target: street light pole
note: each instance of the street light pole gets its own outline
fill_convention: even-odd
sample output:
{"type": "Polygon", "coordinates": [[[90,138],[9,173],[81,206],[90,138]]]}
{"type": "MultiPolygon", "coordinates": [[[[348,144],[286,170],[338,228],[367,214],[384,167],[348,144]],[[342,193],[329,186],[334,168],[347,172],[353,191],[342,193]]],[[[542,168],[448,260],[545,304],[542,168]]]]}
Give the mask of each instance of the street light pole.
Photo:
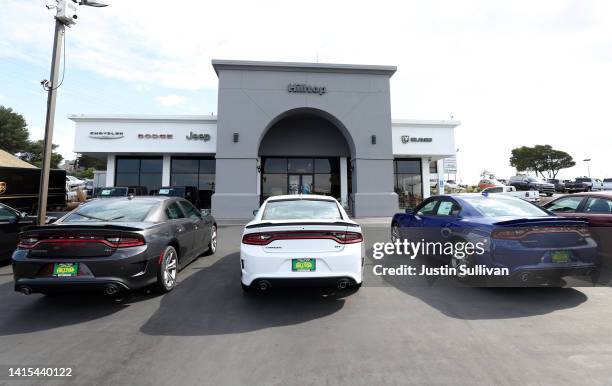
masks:
{"type": "Polygon", "coordinates": [[[585,164],[586,162],[588,175],[589,179],[591,177],[590,172],[590,163],[591,159],[589,158],[585,159],[584,160],[585,164]]]}
{"type": "Polygon", "coordinates": [[[76,24],[78,7],[82,5],[94,7],[106,7],[106,4],[93,0],[56,0],[57,4],[54,6],[48,5],[47,9],[56,9],[57,13],[55,17],[55,33],[51,67],[50,80],[41,82],[47,91],[48,95],[46,121],[39,189],[37,223],[40,225],[44,225],[46,221],[46,213],[48,198],[49,178],[53,145],[53,135],[57,93],[57,90],[62,83],[58,81],[62,50],[62,44],[65,38],[65,27],[76,24]]]}
{"type": "Polygon", "coordinates": [[[52,143],[57,93],[59,72],[62,49],[62,43],[64,38],[65,28],[64,24],[56,19],[55,24],[55,31],[54,42],[51,66],[50,80],[48,86],[48,95],[43,154],[40,177],[38,204],[38,212],[37,221],[39,225],[44,225],[46,220],[47,199],[48,192],[52,150],[52,143]]]}

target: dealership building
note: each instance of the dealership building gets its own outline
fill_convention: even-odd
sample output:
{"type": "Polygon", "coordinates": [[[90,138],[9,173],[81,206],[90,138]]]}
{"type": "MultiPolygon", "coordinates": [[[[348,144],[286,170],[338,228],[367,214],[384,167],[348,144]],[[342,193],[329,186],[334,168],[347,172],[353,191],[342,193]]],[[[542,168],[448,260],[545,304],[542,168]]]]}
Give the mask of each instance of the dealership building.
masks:
{"type": "Polygon", "coordinates": [[[443,160],[455,156],[454,130],[460,123],[456,121],[396,120],[391,118],[390,81],[397,68],[390,66],[212,60],[218,79],[218,115],[162,116],[78,114],[68,117],[76,123],[74,152],[104,158],[108,161],[104,186],[145,186],[152,194],[163,186],[194,186],[198,188],[202,207],[210,207],[217,218],[227,220],[244,220],[252,217],[252,213],[269,195],[311,193],[335,196],[355,217],[390,216],[401,207],[412,207],[430,195],[434,187],[443,189],[443,160]]]}

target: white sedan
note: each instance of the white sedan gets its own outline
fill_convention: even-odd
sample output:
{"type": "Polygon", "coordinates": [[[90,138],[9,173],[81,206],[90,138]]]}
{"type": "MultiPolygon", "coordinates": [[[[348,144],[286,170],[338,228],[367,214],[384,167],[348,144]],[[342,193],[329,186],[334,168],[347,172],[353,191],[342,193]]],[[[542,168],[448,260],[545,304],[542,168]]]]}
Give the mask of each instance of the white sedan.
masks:
{"type": "Polygon", "coordinates": [[[340,290],[351,286],[359,288],[362,282],[363,256],[363,238],[361,228],[358,224],[350,219],[340,204],[332,197],[313,195],[290,195],[269,197],[256,212],[255,218],[244,227],[240,251],[241,279],[243,290],[248,291],[254,288],[264,291],[276,285],[310,283],[335,286],[340,290]]]}

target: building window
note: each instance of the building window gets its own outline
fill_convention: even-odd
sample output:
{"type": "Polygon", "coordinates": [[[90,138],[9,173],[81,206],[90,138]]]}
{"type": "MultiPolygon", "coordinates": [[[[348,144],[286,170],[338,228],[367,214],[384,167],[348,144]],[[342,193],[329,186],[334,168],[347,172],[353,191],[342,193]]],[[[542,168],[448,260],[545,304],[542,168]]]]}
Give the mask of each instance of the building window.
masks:
{"type": "Polygon", "coordinates": [[[141,158],[127,157],[117,157],[116,161],[115,182],[115,186],[123,186],[127,187],[136,186],[144,186],[147,190],[148,194],[155,194],[161,186],[162,180],[162,166],[163,162],[161,157],[145,157],[141,158]]]}
{"type": "Polygon", "coordinates": [[[204,158],[180,157],[173,157],[171,164],[171,174],[170,176],[171,186],[189,186],[196,187],[198,191],[198,199],[200,209],[205,208],[207,209],[211,207],[211,198],[215,191],[216,160],[210,157],[204,158]]]}
{"type": "Polygon", "coordinates": [[[413,208],[419,204],[423,199],[422,175],[421,164],[421,159],[394,159],[394,188],[399,198],[399,204],[400,208],[413,208]]]}
{"type": "Polygon", "coordinates": [[[314,194],[327,195],[340,199],[340,161],[338,157],[322,158],[290,158],[268,157],[262,158],[261,197],[262,201],[271,196],[287,194],[314,194]]]}

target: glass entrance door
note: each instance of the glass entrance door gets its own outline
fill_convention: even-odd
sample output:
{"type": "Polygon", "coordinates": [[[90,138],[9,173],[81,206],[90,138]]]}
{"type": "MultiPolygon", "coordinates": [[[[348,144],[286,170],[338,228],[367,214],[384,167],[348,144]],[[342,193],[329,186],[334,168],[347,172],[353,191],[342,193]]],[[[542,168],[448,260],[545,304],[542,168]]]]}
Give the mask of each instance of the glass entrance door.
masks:
{"type": "Polygon", "coordinates": [[[309,194],[313,193],[313,184],[314,178],[312,174],[288,174],[288,194],[309,194]]]}

